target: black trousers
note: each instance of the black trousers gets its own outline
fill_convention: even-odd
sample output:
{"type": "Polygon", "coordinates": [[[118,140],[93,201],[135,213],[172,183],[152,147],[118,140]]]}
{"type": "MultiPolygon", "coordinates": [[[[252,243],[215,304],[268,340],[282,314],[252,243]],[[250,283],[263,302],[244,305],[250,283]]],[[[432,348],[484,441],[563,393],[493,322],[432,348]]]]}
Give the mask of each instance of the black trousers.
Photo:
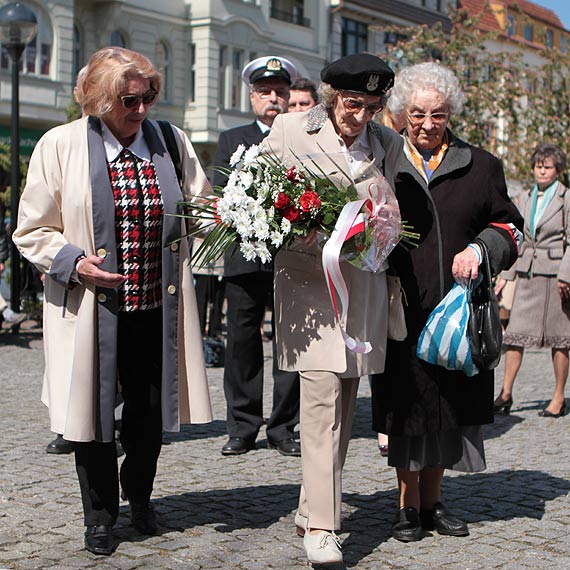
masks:
{"type": "MultiPolygon", "coordinates": [[[[118,325],[117,356],[118,377],[124,401],[120,441],[126,453],[120,471],[120,485],[131,503],[148,505],[151,495],[162,442],[161,393],[162,361],[162,309],[119,314],[118,325]]],[[[93,441],[75,444],[75,458],[83,505],[85,525],[114,525],[119,511],[119,478],[115,442],[105,443],[93,441]]]]}
{"type": "MultiPolygon", "coordinates": [[[[236,276],[226,277],[227,323],[227,343],[225,359],[224,388],[227,405],[227,428],[229,437],[240,437],[250,441],[254,441],[263,422],[263,346],[260,328],[267,302],[273,296],[273,274],[267,271],[236,276]]],[[[274,380],[272,413],[267,423],[267,435],[270,440],[277,441],[293,437],[293,431],[299,417],[299,373],[282,371],[277,368],[275,338],[273,344],[273,376],[274,380]]]]}
{"type": "Polygon", "coordinates": [[[194,274],[195,288],[200,326],[202,335],[211,337],[220,336],[222,332],[222,309],[225,296],[225,280],[216,275],[194,274]]]}

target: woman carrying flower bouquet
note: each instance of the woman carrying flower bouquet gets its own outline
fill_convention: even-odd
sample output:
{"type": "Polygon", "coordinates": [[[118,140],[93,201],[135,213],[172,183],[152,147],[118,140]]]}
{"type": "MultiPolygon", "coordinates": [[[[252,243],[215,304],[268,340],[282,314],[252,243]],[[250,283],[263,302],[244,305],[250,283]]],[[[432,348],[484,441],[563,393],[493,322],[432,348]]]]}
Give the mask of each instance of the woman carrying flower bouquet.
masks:
{"type": "MultiPolygon", "coordinates": [[[[298,238],[278,252],[275,258],[275,308],[277,346],[280,369],[300,372],[301,380],[301,436],[303,479],[298,510],[295,519],[298,533],[303,536],[309,562],[330,563],[343,561],[340,544],[334,531],[340,528],[341,512],[341,477],[350,435],[359,377],[384,370],[387,321],[387,301],[385,272],[364,272],[343,261],[341,265],[350,303],[346,322],[341,323],[353,338],[370,341],[373,348],[368,354],[357,354],[347,349],[331,303],[322,266],[322,253],[313,231],[307,238],[298,238]]],[[[392,85],[394,73],[380,58],[369,54],[356,54],[339,59],[322,69],[320,91],[322,103],[304,113],[292,113],[276,116],[270,135],[263,142],[265,150],[280,161],[315,169],[316,163],[324,177],[333,176],[349,184],[351,175],[369,159],[392,182],[403,149],[401,139],[392,131],[373,122],[373,118],[383,107],[385,91],[392,85]]],[[[305,207],[311,208],[309,193],[305,207]]]]}
{"type": "Polygon", "coordinates": [[[461,110],[464,98],[457,79],[450,70],[436,63],[424,63],[402,70],[397,78],[388,103],[389,110],[405,122],[403,159],[396,180],[396,193],[402,217],[421,235],[419,246],[411,250],[398,246],[390,256],[390,267],[399,275],[407,300],[406,312],[407,337],[403,342],[388,341],[386,371],[372,382],[374,430],[389,434],[388,464],[396,469],[399,487],[399,507],[392,531],[394,538],[404,542],[420,540],[428,529],[452,536],[469,535],[467,524],[449,512],[441,502],[440,487],[445,468],[472,473],[485,469],[482,425],[493,421],[493,371],[485,371],[469,378],[461,371],[449,370],[422,361],[416,355],[418,338],[430,314],[456,282],[466,285],[471,277],[476,280],[482,255],[479,240],[487,246],[492,270],[495,274],[513,263],[517,257],[517,240],[521,238],[522,218],[508,196],[502,166],[496,157],[457,138],[448,128],[450,118],[461,110]]]}

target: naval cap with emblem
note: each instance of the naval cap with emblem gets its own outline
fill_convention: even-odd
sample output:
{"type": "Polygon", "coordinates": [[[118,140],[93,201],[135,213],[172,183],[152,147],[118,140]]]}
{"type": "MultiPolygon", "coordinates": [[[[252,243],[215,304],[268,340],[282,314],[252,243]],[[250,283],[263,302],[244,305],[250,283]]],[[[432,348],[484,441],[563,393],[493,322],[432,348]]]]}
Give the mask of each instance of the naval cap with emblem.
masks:
{"type": "Polygon", "coordinates": [[[333,62],[321,70],[321,81],[330,84],[333,88],[373,95],[382,95],[393,85],[394,73],[390,67],[380,58],[374,55],[366,53],[360,53],[343,57],[333,62]]]}
{"type": "Polygon", "coordinates": [[[253,84],[258,80],[264,78],[281,78],[291,84],[296,80],[297,75],[297,71],[293,63],[286,58],[274,56],[263,56],[255,59],[247,64],[242,71],[242,77],[243,81],[249,84],[253,84]]]}

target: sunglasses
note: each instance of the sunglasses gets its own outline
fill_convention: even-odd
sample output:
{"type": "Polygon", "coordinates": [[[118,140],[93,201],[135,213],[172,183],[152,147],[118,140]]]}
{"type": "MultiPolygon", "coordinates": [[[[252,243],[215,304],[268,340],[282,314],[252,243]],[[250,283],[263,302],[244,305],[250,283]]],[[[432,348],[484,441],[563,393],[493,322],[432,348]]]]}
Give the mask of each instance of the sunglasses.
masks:
{"type": "Polygon", "coordinates": [[[125,109],[131,109],[139,107],[141,102],[145,105],[150,105],[154,104],[156,100],[158,95],[157,91],[151,88],[148,91],[141,95],[128,95],[119,97],[125,109]]]}
{"type": "Polygon", "coordinates": [[[360,101],[350,97],[346,97],[341,95],[340,98],[343,104],[346,111],[352,113],[357,113],[363,108],[372,115],[375,115],[381,111],[383,107],[380,103],[373,105],[369,105],[360,101]]]}

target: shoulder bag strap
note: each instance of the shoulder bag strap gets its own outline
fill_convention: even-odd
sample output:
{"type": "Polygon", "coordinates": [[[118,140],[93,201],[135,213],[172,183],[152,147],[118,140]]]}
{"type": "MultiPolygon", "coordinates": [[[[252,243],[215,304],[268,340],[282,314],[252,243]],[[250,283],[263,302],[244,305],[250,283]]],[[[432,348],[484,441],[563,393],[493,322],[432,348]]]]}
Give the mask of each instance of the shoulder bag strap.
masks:
{"type": "Polygon", "coordinates": [[[169,154],[173,163],[179,183],[182,186],[182,171],[180,154],[172,126],[168,121],[158,120],[157,122],[163,134],[167,148],[169,154]]]}

